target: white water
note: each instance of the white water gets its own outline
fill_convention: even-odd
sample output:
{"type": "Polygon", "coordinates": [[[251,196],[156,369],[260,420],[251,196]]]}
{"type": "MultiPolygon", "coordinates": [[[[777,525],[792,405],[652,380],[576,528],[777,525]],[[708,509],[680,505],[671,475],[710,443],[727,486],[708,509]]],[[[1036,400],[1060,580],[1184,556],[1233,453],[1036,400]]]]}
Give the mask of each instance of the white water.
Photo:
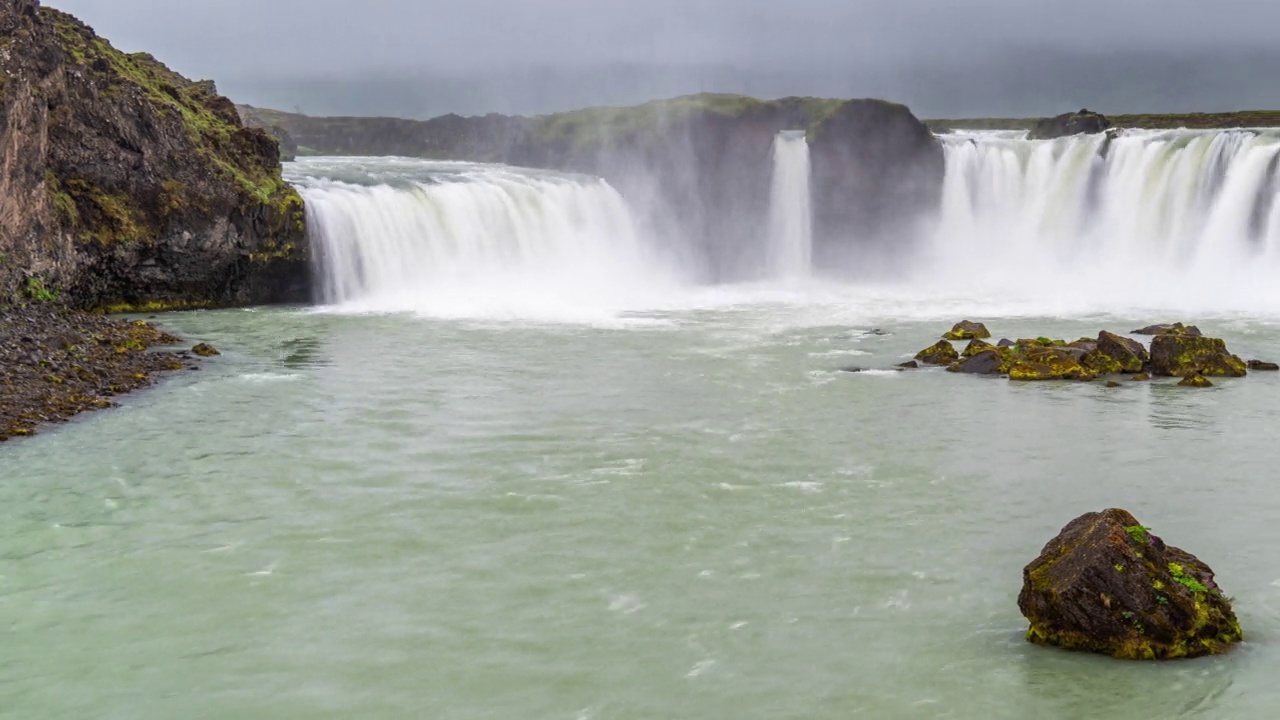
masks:
{"type": "Polygon", "coordinates": [[[493,166],[387,158],[328,158],[301,161],[290,167],[289,178],[306,198],[324,302],[344,310],[360,312],[412,312],[441,317],[509,317],[576,320],[608,319],[671,281],[671,274],[648,253],[631,213],[622,197],[603,180],[493,166]]]}
{"type": "Polygon", "coordinates": [[[812,273],[812,216],[810,182],[811,171],[809,147],[805,134],[801,131],[784,131],[775,137],[769,232],[768,276],[775,279],[792,280],[807,278],[812,273]]]}
{"type": "Polygon", "coordinates": [[[960,134],[943,137],[948,170],[938,235],[918,271],[942,286],[966,284],[974,294],[1021,296],[1045,309],[1116,311],[1131,308],[1168,308],[1198,310],[1280,309],[1280,286],[1273,281],[1280,271],[1280,187],[1274,166],[1280,153],[1280,137],[1272,131],[1129,131],[1109,142],[1104,136],[1080,136],[1050,141],[1028,141],[1013,133],[960,134]]]}

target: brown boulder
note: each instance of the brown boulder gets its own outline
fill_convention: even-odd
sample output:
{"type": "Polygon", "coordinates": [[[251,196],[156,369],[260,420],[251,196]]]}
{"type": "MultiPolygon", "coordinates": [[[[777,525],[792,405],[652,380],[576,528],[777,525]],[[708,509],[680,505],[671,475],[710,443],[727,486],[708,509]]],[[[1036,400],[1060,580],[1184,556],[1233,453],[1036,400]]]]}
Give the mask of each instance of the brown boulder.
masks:
{"type": "Polygon", "coordinates": [[[1280,364],[1262,361],[1257,359],[1248,361],[1247,366],[1248,370],[1263,371],[1280,371],[1280,364]]]}
{"type": "Polygon", "coordinates": [[[1140,335],[1156,336],[1161,335],[1184,335],[1196,337],[1203,336],[1198,327],[1185,325],[1179,322],[1178,323],[1154,325],[1144,328],[1132,331],[1131,334],[1140,335]]]}
{"type": "Polygon", "coordinates": [[[1141,372],[1146,363],[1150,360],[1149,352],[1143,344],[1134,340],[1103,330],[1099,335],[1097,341],[1097,350],[1115,360],[1121,368],[1118,372],[1129,373],[1141,372]]]}
{"type": "Polygon", "coordinates": [[[1024,584],[1017,602],[1031,624],[1026,637],[1032,643],[1103,654],[1119,658],[1148,660],[1196,657],[1224,653],[1244,637],[1229,601],[1215,583],[1213,571],[1193,555],[1164,543],[1124,510],[1111,509],[1078,517],[1045,546],[1040,556],[1024,569],[1024,584]]]}

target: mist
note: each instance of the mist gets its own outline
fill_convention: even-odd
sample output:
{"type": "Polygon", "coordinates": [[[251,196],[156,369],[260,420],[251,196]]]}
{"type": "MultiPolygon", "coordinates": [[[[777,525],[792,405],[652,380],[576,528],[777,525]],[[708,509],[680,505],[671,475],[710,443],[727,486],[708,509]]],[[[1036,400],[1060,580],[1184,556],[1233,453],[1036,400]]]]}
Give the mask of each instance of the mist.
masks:
{"type": "Polygon", "coordinates": [[[445,114],[537,114],[601,104],[626,104],[692,92],[733,92],[760,96],[882,97],[906,103],[926,117],[1043,115],[1086,106],[1105,112],[1218,111],[1280,107],[1280,83],[1266,70],[1280,60],[1280,52],[1270,48],[1280,8],[1265,0],[1235,0],[1216,5],[1211,13],[1189,0],[1139,0],[1120,4],[1091,0],[1033,3],[986,0],[955,9],[924,0],[876,0],[859,2],[727,0],[628,2],[617,0],[489,0],[455,3],[378,0],[359,7],[330,0],[214,1],[197,5],[146,0],[64,0],[52,4],[79,16],[125,50],[147,50],[185,74],[216,79],[222,91],[240,102],[323,115],[386,115],[421,118],[445,114]]]}

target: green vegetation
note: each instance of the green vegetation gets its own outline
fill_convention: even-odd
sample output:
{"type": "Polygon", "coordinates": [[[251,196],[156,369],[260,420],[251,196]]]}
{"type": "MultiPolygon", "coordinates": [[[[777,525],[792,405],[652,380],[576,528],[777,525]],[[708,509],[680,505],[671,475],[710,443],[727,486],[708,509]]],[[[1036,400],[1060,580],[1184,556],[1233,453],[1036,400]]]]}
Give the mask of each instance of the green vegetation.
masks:
{"type": "Polygon", "coordinates": [[[1195,578],[1186,574],[1182,565],[1172,562],[1168,564],[1168,569],[1174,580],[1196,593],[1203,593],[1208,592],[1208,587],[1195,578]]]}
{"type": "Polygon", "coordinates": [[[1130,526],[1125,528],[1126,533],[1136,542],[1140,544],[1150,544],[1150,528],[1142,526],[1130,526]]]}
{"type": "MultiPolygon", "coordinates": [[[[262,140],[257,131],[243,129],[232,103],[216,94],[211,83],[188,81],[146,53],[123,53],[68,14],[43,6],[39,17],[53,28],[69,61],[82,67],[82,72],[93,75],[100,93],[106,98],[137,98],[161,119],[173,120],[186,134],[195,152],[191,162],[207,166],[217,179],[238,188],[247,198],[265,205],[276,205],[281,215],[302,208],[296,192],[281,179],[279,166],[262,162],[262,140]]],[[[46,176],[46,185],[59,214],[80,239],[107,243],[155,240],[160,234],[159,220],[145,209],[146,199],[112,193],[83,179],[63,178],[61,182],[51,173],[46,176]]],[[[155,202],[162,217],[177,213],[190,204],[200,208],[205,199],[177,179],[164,181],[155,202]]]]}
{"type": "Polygon", "coordinates": [[[60,296],[54,291],[46,287],[42,278],[36,276],[32,276],[27,279],[25,290],[27,297],[38,302],[57,302],[60,296]]]}

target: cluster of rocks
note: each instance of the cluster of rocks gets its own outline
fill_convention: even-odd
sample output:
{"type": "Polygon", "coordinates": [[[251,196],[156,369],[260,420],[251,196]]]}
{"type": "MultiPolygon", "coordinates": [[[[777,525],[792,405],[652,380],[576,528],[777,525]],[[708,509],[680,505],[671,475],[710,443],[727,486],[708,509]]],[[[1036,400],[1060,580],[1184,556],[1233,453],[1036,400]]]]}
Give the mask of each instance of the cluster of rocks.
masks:
{"type": "MultiPolygon", "coordinates": [[[[64,421],[81,412],[114,406],[114,397],[152,384],[159,373],[195,367],[193,356],[185,352],[155,352],[150,348],[178,344],[179,340],[144,321],[129,321],[71,311],[47,303],[22,306],[0,307],[0,427],[0,443],[13,437],[31,436],[42,424],[64,421]]],[[[218,353],[210,346],[196,346],[194,353],[207,357],[218,353]]]]}
{"type": "Polygon", "coordinates": [[[1015,340],[1003,339],[994,344],[990,343],[991,333],[982,323],[964,321],[957,324],[936,344],[919,352],[915,361],[904,364],[904,368],[917,367],[921,364],[947,366],[948,372],[1003,376],[1016,381],[1072,380],[1090,381],[1103,376],[1130,375],[1136,380],[1148,380],[1153,376],[1182,378],[1180,385],[1191,387],[1211,387],[1210,377],[1244,377],[1249,370],[1278,371],[1280,366],[1256,360],[1247,362],[1229,352],[1223,339],[1205,337],[1198,328],[1178,323],[1133,330],[1132,335],[1153,335],[1150,347],[1124,336],[1102,330],[1096,338],[1083,338],[1070,342],[1043,337],[1015,340]],[[952,341],[969,341],[964,350],[957,350],[952,341]]]}

